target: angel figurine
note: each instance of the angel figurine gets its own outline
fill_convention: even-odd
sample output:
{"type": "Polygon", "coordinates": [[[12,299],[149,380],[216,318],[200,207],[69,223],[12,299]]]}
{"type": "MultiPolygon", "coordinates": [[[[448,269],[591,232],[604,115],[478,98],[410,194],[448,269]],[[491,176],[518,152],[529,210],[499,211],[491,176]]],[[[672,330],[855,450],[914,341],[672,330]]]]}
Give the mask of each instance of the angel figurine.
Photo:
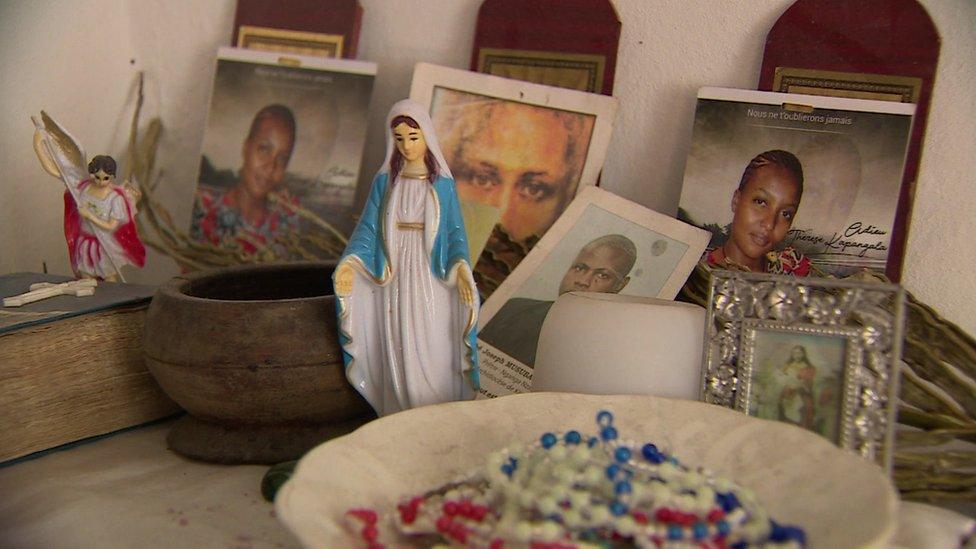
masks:
{"type": "Polygon", "coordinates": [[[466,233],[452,174],[445,161],[426,108],[413,101],[404,99],[393,106],[387,118],[387,153],[383,164],[374,178],[365,208],[334,273],[340,336],[348,379],[380,416],[420,406],[470,398],[479,387],[476,340],[479,300],[471,270],[466,233]]]}
{"type": "Polygon", "coordinates": [[[142,193],[127,180],[123,186],[115,183],[117,164],[111,156],[97,155],[85,166],[85,154],[75,139],[42,111],[40,122],[32,118],[35,124],[34,148],[44,170],[63,181],[66,187],[64,194],[64,231],[73,272],[77,278],[92,278],[110,281],[125,280],[120,270],[123,265],[144,266],[145,249],[138,235],[135,224],[136,204],[142,193]]]}

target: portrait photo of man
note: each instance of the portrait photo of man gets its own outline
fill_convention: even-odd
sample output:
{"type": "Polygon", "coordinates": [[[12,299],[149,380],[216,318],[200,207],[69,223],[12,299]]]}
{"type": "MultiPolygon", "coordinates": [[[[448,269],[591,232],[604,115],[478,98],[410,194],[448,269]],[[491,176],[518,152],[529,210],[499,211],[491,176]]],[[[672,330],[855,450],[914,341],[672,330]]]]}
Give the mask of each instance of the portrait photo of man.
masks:
{"type": "MultiPolygon", "coordinates": [[[[573,291],[608,293],[619,293],[630,281],[630,274],[637,260],[637,249],[632,240],[620,234],[608,234],[592,240],[582,247],[566,270],[558,286],[558,296],[573,291]]],[[[534,365],[537,345],[543,322],[554,301],[516,297],[508,300],[479,333],[479,339],[497,348],[527,366],[534,365]]]]}
{"type": "Polygon", "coordinates": [[[432,114],[447,161],[455,176],[459,198],[464,203],[479,204],[493,209],[497,220],[476,263],[474,275],[483,297],[487,298],[547,231],[576,195],[592,134],[595,116],[491,98],[481,95],[437,88],[434,95],[432,114]]]}

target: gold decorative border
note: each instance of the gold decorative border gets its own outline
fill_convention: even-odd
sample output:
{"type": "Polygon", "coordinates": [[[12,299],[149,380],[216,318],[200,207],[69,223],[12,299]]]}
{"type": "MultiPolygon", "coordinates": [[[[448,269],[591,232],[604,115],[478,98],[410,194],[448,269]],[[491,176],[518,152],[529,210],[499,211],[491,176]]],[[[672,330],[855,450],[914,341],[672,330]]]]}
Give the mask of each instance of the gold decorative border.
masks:
{"type": "Polygon", "coordinates": [[[917,103],[923,79],[914,77],[805,69],[779,66],[775,70],[772,91],[777,92],[876,100],[909,103],[917,103]]]}
{"type": "Polygon", "coordinates": [[[606,58],[602,55],[508,49],[502,48],[481,48],[479,52],[477,70],[484,73],[523,80],[536,83],[566,87],[563,83],[533,77],[533,72],[537,75],[542,73],[536,69],[550,69],[578,74],[585,73],[585,87],[572,89],[600,94],[602,90],[606,58]]]}
{"type": "Polygon", "coordinates": [[[344,44],[344,35],[289,30],[247,25],[239,26],[236,46],[243,48],[280,53],[289,53],[330,58],[341,58],[344,44]]]}

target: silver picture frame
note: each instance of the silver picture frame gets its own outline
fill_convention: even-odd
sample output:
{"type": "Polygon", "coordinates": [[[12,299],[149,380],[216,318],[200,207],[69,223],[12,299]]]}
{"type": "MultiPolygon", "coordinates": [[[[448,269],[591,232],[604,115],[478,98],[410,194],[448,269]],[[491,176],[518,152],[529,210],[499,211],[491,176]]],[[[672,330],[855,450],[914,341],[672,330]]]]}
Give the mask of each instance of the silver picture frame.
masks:
{"type": "Polygon", "coordinates": [[[900,285],[865,281],[810,278],[733,271],[715,270],[710,280],[701,386],[701,400],[758,417],[789,422],[824,436],[843,449],[851,450],[891,471],[904,314],[905,293],[900,285]]]}

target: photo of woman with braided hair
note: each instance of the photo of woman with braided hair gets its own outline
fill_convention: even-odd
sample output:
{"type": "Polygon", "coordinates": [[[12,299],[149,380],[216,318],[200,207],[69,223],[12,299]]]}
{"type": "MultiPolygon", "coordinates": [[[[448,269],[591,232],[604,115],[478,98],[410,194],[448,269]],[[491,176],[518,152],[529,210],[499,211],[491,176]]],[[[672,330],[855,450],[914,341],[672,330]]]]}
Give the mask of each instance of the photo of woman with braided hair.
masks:
{"type": "Polygon", "coordinates": [[[733,218],[729,237],[705,257],[710,266],[721,268],[735,268],[757,272],[783,272],[805,276],[809,270],[809,261],[792,248],[777,249],[788,233],[799,208],[803,192],[803,168],[795,155],[785,150],[769,150],[756,155],[746,167],[731,200],[733,218]]]}

